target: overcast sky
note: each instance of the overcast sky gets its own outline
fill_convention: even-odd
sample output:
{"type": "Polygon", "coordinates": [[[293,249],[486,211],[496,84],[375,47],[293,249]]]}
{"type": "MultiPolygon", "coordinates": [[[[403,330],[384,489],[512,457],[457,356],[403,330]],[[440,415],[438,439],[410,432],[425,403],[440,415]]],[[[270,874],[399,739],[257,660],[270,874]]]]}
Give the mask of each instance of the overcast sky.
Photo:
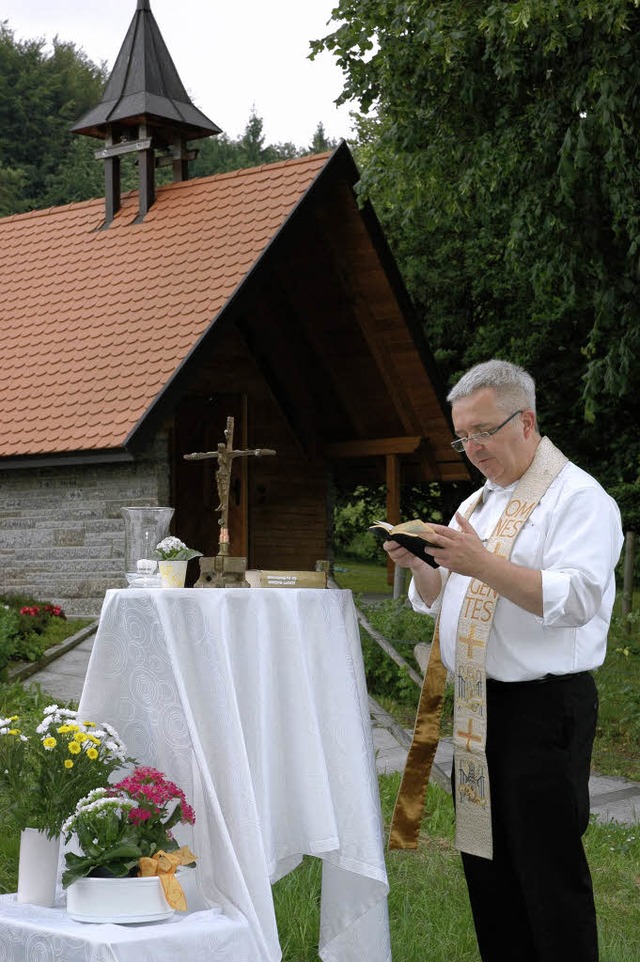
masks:
{"type": "MultiPolygon", "coordinates": [[[[313,62],[307,60],[310,40],[320,38],[337,26],[327,26],[335,0],[151,0],[151,9],[180,76],[194,103],[232,139],[243,133],[253,105],[263,121],[267,143],[293,142],[297,146],[308,146],[319,121],[329,136],[337,139],[351,135],[350,106],[336,108],[333,102],[342,89],[342,75],[332,56],[326,52],[313,62]]],[[[44,38],[49,42],[56,36],[83,49],[91,61],[112,67],[137,6],[137,0],[0,0],[0,19],[6,20],[18,39],[44,38]]]]}

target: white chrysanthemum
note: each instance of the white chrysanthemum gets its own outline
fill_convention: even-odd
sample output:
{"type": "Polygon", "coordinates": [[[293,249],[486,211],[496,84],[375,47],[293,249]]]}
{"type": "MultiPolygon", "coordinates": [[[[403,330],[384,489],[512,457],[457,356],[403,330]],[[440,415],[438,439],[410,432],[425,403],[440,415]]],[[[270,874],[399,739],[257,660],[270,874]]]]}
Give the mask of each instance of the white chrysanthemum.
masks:
{"type": "Polygon", "coordinates": [[[156,550],[163,553],[167,553],[180,550],[186,548],[186,544],[176,537],[172,536],[168,536],[158,543],[156,550]]]}

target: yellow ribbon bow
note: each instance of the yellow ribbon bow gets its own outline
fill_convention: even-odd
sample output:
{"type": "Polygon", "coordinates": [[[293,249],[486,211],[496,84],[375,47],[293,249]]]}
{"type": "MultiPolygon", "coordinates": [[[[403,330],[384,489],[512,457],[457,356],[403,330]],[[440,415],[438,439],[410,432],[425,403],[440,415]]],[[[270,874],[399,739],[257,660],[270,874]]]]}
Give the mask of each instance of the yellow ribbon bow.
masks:
{"type": "Polygon", "coordinates": [[[178,867],[182,865],[194,864],[197,858],[190,850],[188,846],[183,846],[179,849],[168,853],[161,850],[157,851],[152,857],[140,857],[138,877],[151,877],[158,876],[163,887],[164,895],[171,908],[180,911],[187,911],[187,905],[183,890],[175,874],[178,867]]]}

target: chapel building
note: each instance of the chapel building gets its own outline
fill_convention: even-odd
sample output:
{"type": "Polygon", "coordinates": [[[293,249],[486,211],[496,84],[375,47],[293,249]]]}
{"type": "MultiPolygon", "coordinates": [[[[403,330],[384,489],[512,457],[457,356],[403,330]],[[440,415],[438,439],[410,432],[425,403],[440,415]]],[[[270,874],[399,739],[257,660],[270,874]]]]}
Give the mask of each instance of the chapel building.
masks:
{"type": "Polygon", "coordinates": [[[179,78],[147,1],[140,1],[100,103],[75,125],[76,134],[97,137],[97,162],[105,165],[105,197],[0,219],[0,326],[3,360],[0,383],[0,592],[28,593],[63,605],[69,615],[97,615],[107,587],[124,587],[124,506],[165,505],[175,507],[172,532],[208,557],[218,553],[216,461],[187,462],[185,453],[215,450],[230,415],[235,419],[235,448],[272,448],[275,457],[236,459],[230,493],[231,554],[246,557],[250,568],[311,569],[319,559],[331,559],[331,497],[336,483],[387,482],[389,520],[398,521],[400,481],[467,481],[465,462],[450,448],[451,424],[438,371],[372,207],[356,200],[358,172],[346,142],[332,152],[190,181],[188,174],[194,143],[220,129],[193,105],[179,78]],[[124,194],[120,187],[120,160],[131,152],[138,158],[139,189],[124,194]],[[161,164],[172,168],[173,183],[157,187],[156,171],[161,164]]]}

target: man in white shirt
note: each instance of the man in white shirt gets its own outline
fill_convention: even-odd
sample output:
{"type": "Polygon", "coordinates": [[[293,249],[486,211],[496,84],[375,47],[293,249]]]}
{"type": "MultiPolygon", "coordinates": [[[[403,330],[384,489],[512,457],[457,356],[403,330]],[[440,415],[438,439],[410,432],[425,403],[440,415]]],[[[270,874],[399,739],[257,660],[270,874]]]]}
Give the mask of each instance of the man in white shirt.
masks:
{"type": "MultiPolygon", "coordinates": [[[[434,568],[390,540],[385,546],[393,562],[412,571],[409,598],[415,609],[439,617],[440,648],[443,665],[455,675],[462,635],[461,627],[472,606],[481,624],[484,603],[492,616],[484,654],[486,722],[486,762],[489,778],[493,858],[461,853],[483,962],[598,962],[598,947],[591,879],[581,840],[589,818],[588,779],[597,712],[597,691],[590,671],[602,665],[615,590],[614,571],[623,541],[618,506],[591,476],[568,461],[545,439],[542,447],[536,424],[534,381],[526,371],[507,362],[493,360],[468,370],[448,395],[457,440],[452,443],[488,478],[483,490],[463,503],[449,526],[435,525],[434,548],[426,549],[440,567],[434,568]],[[513,528],[509,551],[489,550],[486,543],[508,527],[514,489],[548,445],[558,455],[554,476],[522,524],[513,528]]],[[[456,790],[454,772],[454,800],[464,801],[456,790]]]]}

